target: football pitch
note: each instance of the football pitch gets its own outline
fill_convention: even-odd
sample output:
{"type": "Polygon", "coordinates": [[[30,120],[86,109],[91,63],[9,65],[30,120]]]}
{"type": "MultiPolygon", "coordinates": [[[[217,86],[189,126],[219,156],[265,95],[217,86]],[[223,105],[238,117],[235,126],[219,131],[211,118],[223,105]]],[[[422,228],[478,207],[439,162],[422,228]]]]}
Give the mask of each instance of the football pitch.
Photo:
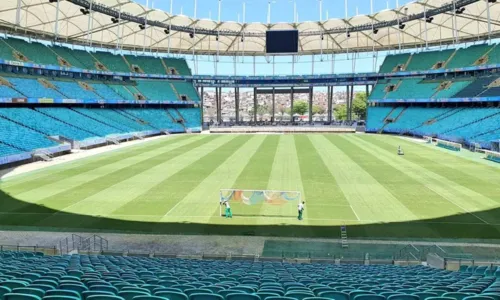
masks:
{"type": "Polygon", "coordinates": [[[375,135],[320,135],[213,135],[181,135],[160,139],[6,179],[0,182],[0,228],[14,230],[95,231],[179,234],[221,234],[324,237],[339,237],[339,225],[347,225],[350,237],[397,238],[465,238],[498,239],[500,235],[500,167],[466,151],[455,153],[429,145],[391,136],[375,135]],[[232,204],[233,219],[220,217],[219,190],[228,188],[262,190],[300,191],[305,204],[304,221],[297,220],[297,202],[278,206],[262,204],[250,206],[237,203],[232,204]],[[405,150],[405,156],[396,155],[398,144],[405,150]]]}

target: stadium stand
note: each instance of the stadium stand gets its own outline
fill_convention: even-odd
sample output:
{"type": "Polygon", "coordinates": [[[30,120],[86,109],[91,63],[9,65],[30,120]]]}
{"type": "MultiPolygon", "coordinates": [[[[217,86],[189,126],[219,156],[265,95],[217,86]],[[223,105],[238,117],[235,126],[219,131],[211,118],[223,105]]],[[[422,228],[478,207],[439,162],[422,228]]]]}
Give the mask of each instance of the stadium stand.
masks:
{"type": "Polygon", "coordinates": [[[486,76],[488,77],[481,77],[477,78],[471,83],[458,92],[452,97],[457,98],[462,98],[475,97],[479,96],[486,90],[488,85],[492,82],[498,78],[499,77],[490,76],[486,76]]]}
{"type": "Polygon", "coordinates": [[[441,50],[443,51],[422,52],[413,54],[411,59],[406,68],[406,71],[426,70],[433,69],[437,69],[444,68],[448,60],[452,54],[456,50],[441,50]]]}
{"type": "Polygon", "coordinates": [[[2,156],[6,156],[18,153],[21,151],[12,147],[2,143],[1,141],[0,143],[0,157],[2,156]]]}
{"type": "Polygon", "coordinates": [[[184,131],[185,127],[181,124],[177,122],[177,119],[172,116],[167,110],[159,109],[149,109],[123,109],[119,111],[125,115],[135,119],[141,122],[149,125],[157,129],[162,130],[184,131]]]}
{"type": "Polygon", "coordinates": [[[431,98],[434,93],[439,85],[439,83],[422,83],[422,78],[414,78],[410,79],[401,79],[396,85],[395,90],[386,94],[386,99],[400,99],[423,98],[431,98]]]}
{"type": "Polygon", "coordinates": [[[420,136],[434,136],[448,141],[463,143],[461,142],[470,143],[477,142],[489,149],[487,143],[500,138],[500,129],[498,118],[500,115],[500,108],[440,108],[406,107],[401,106],[397,107],[370,107],[368,114],[367,131],[372,132],[402,133],[420,136]],[[387,122],[389,118],[392,122],[387,122]]]}
{"type": "Polygon", "coordinates": [[[69,98],[64,96],[54,88],[56,87],[52,85],[47,81],[42,81],[38,79],[32,78],[23,78],[3,77],[6,79],[12,84],[14,88],[23,94],[24,96],[28,97],[39,98],[37,97],[46,98],[69,98]]]}
{"type": "Polygon", "coordinates": [[[69,124],[71,124],[81,129],[86,129],[92,133],[96,136],[104,136],[118,133],[123,132],[108,125],[84,116],[69,108],[63,107],[40,107],[35,109],[62,122],[69,124]]]}
{"type": "Polygon", "coordinates": [[[98,51],[94,53],[90,53],[96,60],[105,66],[107,70],[118,72],[124,72],[126,73],[131,72],[131,68],[129,67],[127,62],[122,55],[115,55],[111,53],[107,52],[104,52],[98,51]]]}
{"type": "Polygon", "coordinates": [[[22,61],[29,61],[40,64],[59,66],[61,65],[56,54],[48,47],[40,43],[35,42],[29,43],[21,39],[12,38],[7,40],[7,42],[12,49],[14,49],[20,53],[24,54],[25,59],[22,59],[22,61]]]}
{"type": "Polygon", "coordinates": [[[137,80],[137,88],[147,99],[158,100],[163,100],[172,99],[177,100],[179,99],[172,87],[172,85],[162,80],[137,80]]]}
{"type": "Polygon", "coordinates": [[[198,101],[200,100],[198,95],[196,91],[193,87],[192,83],[191,83],[184,81],[171,81],[172,84],[172,88],[176,90],[173,91],[178,95],[178,98],[181,99],[183,94],[184,95],[185,95],[187,99],[186,100],[194,101],[198,101]]]}
{"type": "Polygon", "coordinates": [[[0,38],[0,57],[7,60],[16,60],[16,59],[13,54],[15,50],[8,44],[7,45],[6,39],[2,38],[0,38]]]}
{"type": "Polygon", "coordinates": [[[94,256],[78,255],[49,257],[38,254],[5,252],[0,261],[8,265],[6,278],[0,283],[3,299],[17,299],[28,300],[53,299],[76,300],[80,299],[125,300],[153,300],[158,299],[193,300],[206,299],[219,300],[250,299],[255,300],[262,299],[275,300],[282,299],[297,300],[308,299],[375,300],[420,299],[491,300],[497,299],[498,283],[494,275],[500,274],[495,267],[464,266],[461,272],[444,271],[424,266],[364,265],[349,264],[343,265],[317,264],[294,264],[283,262],[263,262],[200,260],[99,255],[94,256]]]}
{"type": "Polygon", "coordinates": [[[83,140],[91,137],[95,135],[85,130],[85,128],[80,129],[50,117],[35,110],[28,108],[0,108],[0,115],[10,120],[48,136],[63,136],[66,138],[74,140],[83,140]]]}
{"type": "Polygon", "coordinates": [[[159,58],[144,56],[138,56],[126,55],[125,58],[130,64],[134,72],[134,65],[138,67],[142,73],[151,74],[168,74],[168,72],[163,61],[159,58]]]}
{"type": "Polygon", "coordinates": [[[0,142],[1,142],[11,147],[24,151],[30,151],[34,149],[45,148],[57,146],[57,143],[52,141],[48,139],[42,134],[33,130],[3,118],[0,118],[0,132],[3,132],[0,135],[0,142]]]}
{"type": "Polygon", "coordinates": [[[481,44],[477,45],[473,45],[467,48],[461,48],[457,50],[455,54],[447,64],[446,67],[447,69],[456,68],[466,67],[475,65],[480,63],[480,58],[486,55],[492,48],[492,46],[485,44],[481,44]]]}
{"type": "Polygon", "coordinates": [[[380,73],[388,73],[405,70],[406,66],[407,63],[410,57],[410,54],[398,54],[394,55],[387,55],[383,63],[380,68],[380,73]],[[400,67],[398,70],[398,66],[400,67]]]}
{"type": "Polygon", "coordinates": [[[59,92],[65,96],[65,98],[86,99],[93,99],[98,98],[96,94],[90,90],[86,90],[76,82],[74,81],[52,81],[52,82],[59,92]]]}

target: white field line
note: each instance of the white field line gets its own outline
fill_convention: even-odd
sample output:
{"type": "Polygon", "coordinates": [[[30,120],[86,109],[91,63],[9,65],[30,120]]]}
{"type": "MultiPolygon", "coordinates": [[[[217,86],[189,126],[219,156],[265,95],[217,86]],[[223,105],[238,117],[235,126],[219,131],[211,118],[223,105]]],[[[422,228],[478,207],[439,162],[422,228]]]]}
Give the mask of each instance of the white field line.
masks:
{"type": "Polygon", "coordinates": [[[349,205],[349,206],[353,212],[356,217],[358,221],[362,221],[361,220],[356,212],[352,206],[353,205],[349,205]]]}

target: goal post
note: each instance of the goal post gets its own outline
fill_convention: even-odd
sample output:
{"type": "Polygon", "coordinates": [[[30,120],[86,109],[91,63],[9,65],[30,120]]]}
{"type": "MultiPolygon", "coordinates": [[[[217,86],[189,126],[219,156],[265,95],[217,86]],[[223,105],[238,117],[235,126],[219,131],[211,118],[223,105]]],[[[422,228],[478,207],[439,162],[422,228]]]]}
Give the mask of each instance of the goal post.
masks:
{"type": "Polygon", "coordinates": [[[302,201],[301,192],[297,191],[256,190],[230,189],[221,189],[219,201],[220,216],[224,216],[224,209],[223,204],[227,201],[230,205],[232,211],[234,216],[259,217],[289,217],[296,216],[298,203],[302,201]]]}
{"type": "Polygon", "coordinates": [[[430,136],[423,136],[423,138],[428,144],[432,144],[433,140],[434,139],[430,136]]]}

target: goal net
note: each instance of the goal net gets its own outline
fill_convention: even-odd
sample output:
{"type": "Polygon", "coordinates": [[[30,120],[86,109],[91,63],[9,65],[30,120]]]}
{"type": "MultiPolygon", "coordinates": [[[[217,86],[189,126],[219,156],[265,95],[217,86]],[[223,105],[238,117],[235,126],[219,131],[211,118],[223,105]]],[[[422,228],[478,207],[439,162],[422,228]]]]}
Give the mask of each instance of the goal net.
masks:
{"type": "Polygon", "coordinates": [[[301,199],[301,193],[297,191],[283,191],[261,190],[222,189],[220,192],[219,207],[220,205],[220,216],[224,215],[225,209],[223,204],[227,201],[230,205],[233,215],[233,216],[256,217],[288,217],[297,216],[297,206],[301,199]]]}

